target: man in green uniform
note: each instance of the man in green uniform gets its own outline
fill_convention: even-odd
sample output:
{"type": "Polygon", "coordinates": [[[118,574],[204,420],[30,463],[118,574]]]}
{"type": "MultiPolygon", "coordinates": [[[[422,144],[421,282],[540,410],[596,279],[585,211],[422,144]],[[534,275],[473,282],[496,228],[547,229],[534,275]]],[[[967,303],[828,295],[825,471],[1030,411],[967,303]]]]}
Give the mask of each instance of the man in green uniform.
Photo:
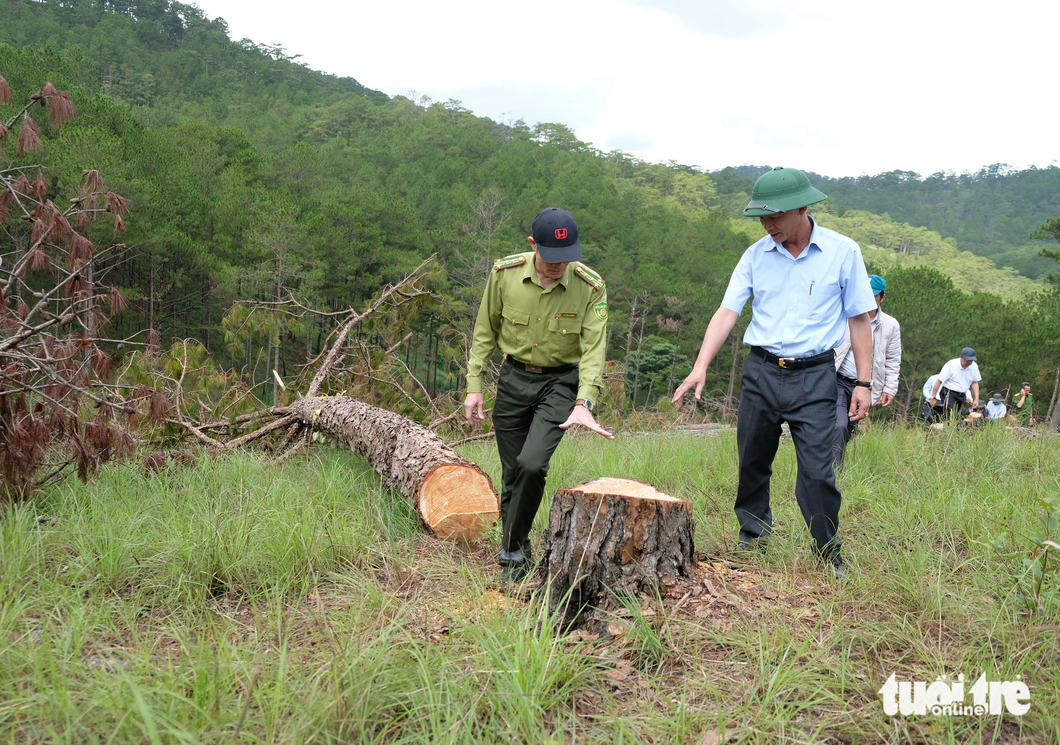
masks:
{"type": "Polygon", "coordinates": [[[532,562],[529,532],[542,498],[550,459],[566,429],[578,423],[612,440],[614,436],[596,423],[592,412],[602,387],[607,303],[604,280],[580,261],[582,255],[576,222],[566,210],[549,207],[536,215],[528,241],[533,251],[497,260],[490,274],[475,325],[467,375],[466,417],[471,426],[484,420],[482,381],[484,370],[497,345],[506,356],[499,375],[493,420],[502,468],[501,512],[503,532],[500,561],[504,581],[521,581],[530,573],[532,562]]]}
{"type": "Polygon", "coordinates": [[[1036,422],[1033,411],[1033,397],[1031,393],[1031,384],[1028,382],[1023,382],[1021,386],[1021,390],[1014,396],[1012,405],[1009,409],[1008,413],[1016,417],[1020,425],[1025,427],[1030,426],[1034,426],[1036,422]]]}

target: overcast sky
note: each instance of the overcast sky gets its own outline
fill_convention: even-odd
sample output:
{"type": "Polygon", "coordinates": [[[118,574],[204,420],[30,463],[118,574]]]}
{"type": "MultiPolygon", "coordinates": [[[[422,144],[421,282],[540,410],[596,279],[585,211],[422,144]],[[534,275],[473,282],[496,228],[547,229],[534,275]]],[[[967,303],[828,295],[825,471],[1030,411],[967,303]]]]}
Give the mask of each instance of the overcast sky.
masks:
{"type": "Polygon", "coordinates": [[[481,116],[565,123],[582,139],[603,150],[619,149],[649,161],[675,161],[712,170],[731,164],[787,165],[838,177],[902,169],[927,174],[942,170],[965,171],[1000,162],[1016,167],[1060,165],[1056,103],[1060,2],[1002,2],[802,0],[540,0],[528,4],[488,0],[339,2],[332,0],[196,0],[208,17],[226,19],[232,38],[281,45],[315,69],[348,77],[391,95],[425,94],[435,101],[454,99],[481,116]]]}

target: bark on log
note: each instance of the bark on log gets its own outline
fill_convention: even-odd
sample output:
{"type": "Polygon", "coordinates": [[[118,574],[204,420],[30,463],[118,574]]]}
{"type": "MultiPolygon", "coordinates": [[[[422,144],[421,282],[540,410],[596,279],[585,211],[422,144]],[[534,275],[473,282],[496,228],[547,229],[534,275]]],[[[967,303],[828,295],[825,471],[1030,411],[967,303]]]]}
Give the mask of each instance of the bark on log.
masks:
{"type": "Polygon", "coordinates": [[[436,435],[424,427],[400,415],[345,397],[301,398],[290,406],[290,413],[312,428],[347,443],[353,451],[365,458],[381,476],[385,485],[409,498],[417,514],[428,530],[443,538],[474,540],[499,518],[499,499],[491,480],[481,469],[452,450],[436,435]]]}
{"type": "Polygon", "coordinates": [[[587,483],[557,491],[553,497],[544,544],[544,565],[547,581],[551,582],[552,606],[564,603],[568,622],[586,605],[596,605],[604,589],[635,594],[663,583],[665,578],[692,577],[695,565],[691,503],[668,495],[643,482],[613,478],[599,478],[587,483]]]}

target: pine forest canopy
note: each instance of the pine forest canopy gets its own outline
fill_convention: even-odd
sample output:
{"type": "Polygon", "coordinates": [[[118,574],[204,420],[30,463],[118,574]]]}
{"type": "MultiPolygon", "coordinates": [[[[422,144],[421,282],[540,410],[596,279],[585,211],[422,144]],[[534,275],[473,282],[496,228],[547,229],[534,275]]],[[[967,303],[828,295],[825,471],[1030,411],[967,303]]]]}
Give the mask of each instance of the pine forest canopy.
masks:
{"type": "MultiPolygon", "coordinates": [[[[28,96],[47,80],[70,93],[80,115],[57,131],[38,118],[45,151],[19,158],[0,142],[0,169],[42,164],[55,194],[76,183],[85,169],[99,169],[132,206],[123,259],[103,268],[131,304],[113,319],[115,339],[146,327],[159,330],[164,340],[198,339],[220,367],[237,369],[268,400],[273,367],[285,378],[323,348],[330,329],[320,321],[247,312],[239,301],[277,301],[292,295],[317,308],[354,308],[434,253],[440,258],[433,288],[444,303],[405,314],[389,328],[367,328],[365,342],[388,347],[415,331],[402,348],[403,360],[423,384],[386,403],[402,413],[403,402],[460,390],[464,344],[491,260],[524,249],[532,217],[543,205],[563,205],[578,218],[587,263],[607,278],[610,294],[609,359],[629,363],[630,379],[612,398],[612,405],[652,406],[688,368],[740,254],[761,233],[756,222],[732,216],[750,185],[746,167],[708,174],[689,166],[643,162],[623,153],[597,151],[560,123],[497,122],[476,116],[458,103],[385,96],[354,81],[309,70],[278,47],[230,40],[223,20],[208,20],[197,7],[167,0],[125,2],[9,0],[0,4],[0,70],[18,96],[28,96]]],[[[818,213],[821,220],[864,243],[868,260],[888,273],[888,309],[902,319],[911,354],[903,365],[903,387],[916,386],[967,343],[978,347],[988,388],[1002,390],[1025,378],[1051,387],[1059,343],[1057,291],[958,250],[982,251],[946,226],[929,223],[939,215],[967,210],[998,247],[1015,235],[1016,214],[1032,229],[1059,212],[1058,189],[1036,198],[1046,209],[1038,223],[1029,207],[1034,189],[1046,189],[1057,169],[1000,174],[989,182],[999,195],[990,206],[976,178],[906,179],[934,190],[935,214],[903,213],[898,206],[917,201],[899,186],[861,187],[862,179],[817,180],[832,197],[818,213]]],[[[731,401],[739,392],[733,373],[742,353],[737,340],[720,353],[706,391],[713,401],[731,401]]],[[[18,251],[17,242],[0,232],[0,252],[18,251]]],[[[13,103],[0,105],[0,121],[19,110],[13,103]]]]}

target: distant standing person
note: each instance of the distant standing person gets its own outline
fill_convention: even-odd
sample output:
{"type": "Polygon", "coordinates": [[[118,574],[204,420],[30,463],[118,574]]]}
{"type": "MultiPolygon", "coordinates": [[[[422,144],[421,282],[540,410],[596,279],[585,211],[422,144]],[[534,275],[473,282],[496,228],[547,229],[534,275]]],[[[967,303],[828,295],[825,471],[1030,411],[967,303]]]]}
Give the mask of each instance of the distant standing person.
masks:
{"type": "Polygon", "coordinates": [[[566,429],[577,423],[610,439],[614,437],[596,423],[592,413],[602,387],[607,300],[604,280],[580,261],[582,254],[577,225],[568,211],[549,207],[536,215],[528,241],[533,251],[498,259],[492,267],[476,321],[468,365],[465,415],[471,425],[484,420],[482,381],[484,370],[497,345],[504,354],[492,417],[502,469],[501,513],[503,528],[500,561],[503,581],[521,582],[532,570],[530,530],[543,495],[550,459],[566,429]]]}
{"type": "Polygon", "coordinates": [[[674,393],[673,402],[678,404],[691,388],[699,401],[706,381],[707,369],[728,336],[748,299],[752,297],[752,317],[743,341],[751,347],[743,368],[737,431],[739,482],[734,509],[740,525],[739,541],[742,547],[761,547],[772,530],[770,479],[784,421],[788,422],[798,461],[795,495],[814,542],[814,550],[838,578],[845,575],[837,533],[841,496],[835,482],[831,451],[835,418],[836,396],[834,349],[842,340],[849,321],[857,378],[848,413],[852,422],[864,418],[870,404],[872,337],[869,312],[877,308],[859,247],[853,240],[818,225],[805,208],[826,198],[800,170],[776,168],[757,179],[744,215],[758,218],[768,234],[745,251],[733,273],[720,307],[712,317],[692,371],[674,393]]]}
{"type": "Polygon", "coordinates": [[[1014,396],[1012,406],[1009,413],[1015,416],[1021,426],[1033,426],[1037,423],[1033,413],[1033,397],[1031,391],[1031,384],[1023,381],[1020,391],[1014,396]]]}
{"type": "MultiPolygon", "coordinates": [[[[869,313],[872,331],[872,370],[871,405],[889,406],[897,392],[902,352],[900,326],[895,318],[883,312],[881,307],[886,295],[886,281],[881,275],[868,275],[877,307],[869,313]]],[[[858,423],[850,420],[848,412],[851,398],[857,380],[854,356],[848,326],[842,343],[836,348],[837,400],[833,449],[833,458],[837,468],[843,465],[845,448],[856,430],[858,423]]]]}
{"type": "Polygon", "coordinates": [[[1004,398],[1001,393],[996,393],[991,396],[984,410],[984,419],[987,421],[999,421],[1007,416],[1008,410],[1004,402],[1004,398]]]}
{"type": "Polygon", "coordinates": [[[947,412],[955,412],[959,416],[968,392],[971,392],[971,407],[973,411],[979,407],[979,382],[981,378],[977,364],[975,349],[965,346],[958,357],[947,362],[940,371],[939,378],[935,383],[929,404],[933,410],[937,405],[941,405],[941,411],[935,410],[936,417],[947,412]]]}

